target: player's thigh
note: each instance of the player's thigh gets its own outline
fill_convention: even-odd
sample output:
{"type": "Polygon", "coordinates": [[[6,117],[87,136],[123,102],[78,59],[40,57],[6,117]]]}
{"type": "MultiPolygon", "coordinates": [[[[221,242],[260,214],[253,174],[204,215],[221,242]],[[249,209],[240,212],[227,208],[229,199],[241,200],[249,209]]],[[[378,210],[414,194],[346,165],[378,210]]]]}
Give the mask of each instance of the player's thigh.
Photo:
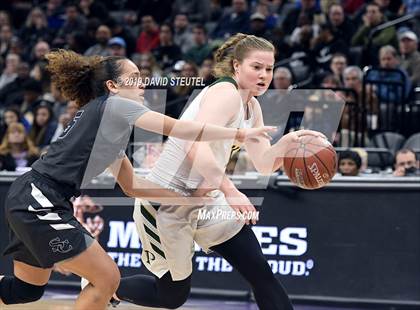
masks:
{"type": "Polygon", "coordinates": [[[113,292],[115,291],[119,284],[120,274],[117,266],[110,256],[103,249],[96,240],[82,253],[75,257],[60,263],[59,266],[77,275],[86,279],[94,286],[108,288],[113,292]]]}
{"type": "Polygon", "coordinates": [[[22,262],[14,260],[13,262],[14,266],[14,275],[21,280],[27,283],[35,285],[40,286],[46,285],[50,277],[52,269],[50,268],[43,268],[32,266],[22,262]]]}

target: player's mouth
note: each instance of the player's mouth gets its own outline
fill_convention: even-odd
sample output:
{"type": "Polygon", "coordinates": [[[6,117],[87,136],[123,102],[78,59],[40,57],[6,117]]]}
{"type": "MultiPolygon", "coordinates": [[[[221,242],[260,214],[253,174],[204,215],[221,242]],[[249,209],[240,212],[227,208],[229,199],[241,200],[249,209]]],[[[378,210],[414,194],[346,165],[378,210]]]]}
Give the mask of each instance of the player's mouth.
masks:
{"type": "Polygon", "coordinates": [[[257,86],[262,88],[266,87],[266,84],[264,82],[260,82],[256,84],[258,85],[257,86]]]}

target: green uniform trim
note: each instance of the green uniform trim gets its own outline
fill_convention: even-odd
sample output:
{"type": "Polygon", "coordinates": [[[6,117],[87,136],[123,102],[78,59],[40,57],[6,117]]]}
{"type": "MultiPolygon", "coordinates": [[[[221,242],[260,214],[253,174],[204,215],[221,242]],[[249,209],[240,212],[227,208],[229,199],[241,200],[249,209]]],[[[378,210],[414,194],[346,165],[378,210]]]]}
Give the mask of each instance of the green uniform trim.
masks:
{"type": "Polygon", "coordinates": [[[142,205],[141,206],[141,212],[143,216],[147,219],[150,224],[156,228],[157,228],[156,220],[155,219],[151,213],[142,205]]]}
{"type": "Polygon", "coordinates": [[[238,90],[238,85],[236,81],[231,77],[225,76],[226,77],[221,77],[215,81],[211,84],[208,86],[210,87],[218,83],[223,82],[229,82],[233,84],[234,84],[234,85],[238,90]]]}

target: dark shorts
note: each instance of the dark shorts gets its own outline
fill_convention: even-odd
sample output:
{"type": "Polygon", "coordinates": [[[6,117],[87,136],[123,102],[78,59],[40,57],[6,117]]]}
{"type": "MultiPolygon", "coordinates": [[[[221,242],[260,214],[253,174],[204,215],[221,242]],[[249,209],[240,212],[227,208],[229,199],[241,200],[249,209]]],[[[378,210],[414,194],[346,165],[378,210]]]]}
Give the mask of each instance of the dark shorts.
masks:
{"type": "Polygon", "coordinates": [[[86,250],[92,243],[94,239],[89,233],[77,220],[73,214],[73,206],[59,184],[41,175],[35,171],[31,171],[21,176],[11,185],[6,200],[5,209],[6,219],[9,226],[10,242],[3,254],[6,255],[11,254],[15,260],[37,267],[50,268],[56,263],[76,256],[86,250]]]}

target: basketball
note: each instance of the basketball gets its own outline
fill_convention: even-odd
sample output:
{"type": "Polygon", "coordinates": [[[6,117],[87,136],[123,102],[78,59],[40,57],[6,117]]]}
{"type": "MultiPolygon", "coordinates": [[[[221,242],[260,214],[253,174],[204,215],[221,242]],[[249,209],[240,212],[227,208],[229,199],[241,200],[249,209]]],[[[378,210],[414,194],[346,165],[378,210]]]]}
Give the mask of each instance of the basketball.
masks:
{"type": "Polygon", "coordinates": [[[329,183],[335,174],[337,167],[337,156],[333,147],[329,141],[324,138],[310,135],[306,135],[300,137],[300,142],[294,142],[289,144],[285,152],[284,161],[284,170],[292,183],[303,189],[317,189],[322,187],[329,183]]]}

